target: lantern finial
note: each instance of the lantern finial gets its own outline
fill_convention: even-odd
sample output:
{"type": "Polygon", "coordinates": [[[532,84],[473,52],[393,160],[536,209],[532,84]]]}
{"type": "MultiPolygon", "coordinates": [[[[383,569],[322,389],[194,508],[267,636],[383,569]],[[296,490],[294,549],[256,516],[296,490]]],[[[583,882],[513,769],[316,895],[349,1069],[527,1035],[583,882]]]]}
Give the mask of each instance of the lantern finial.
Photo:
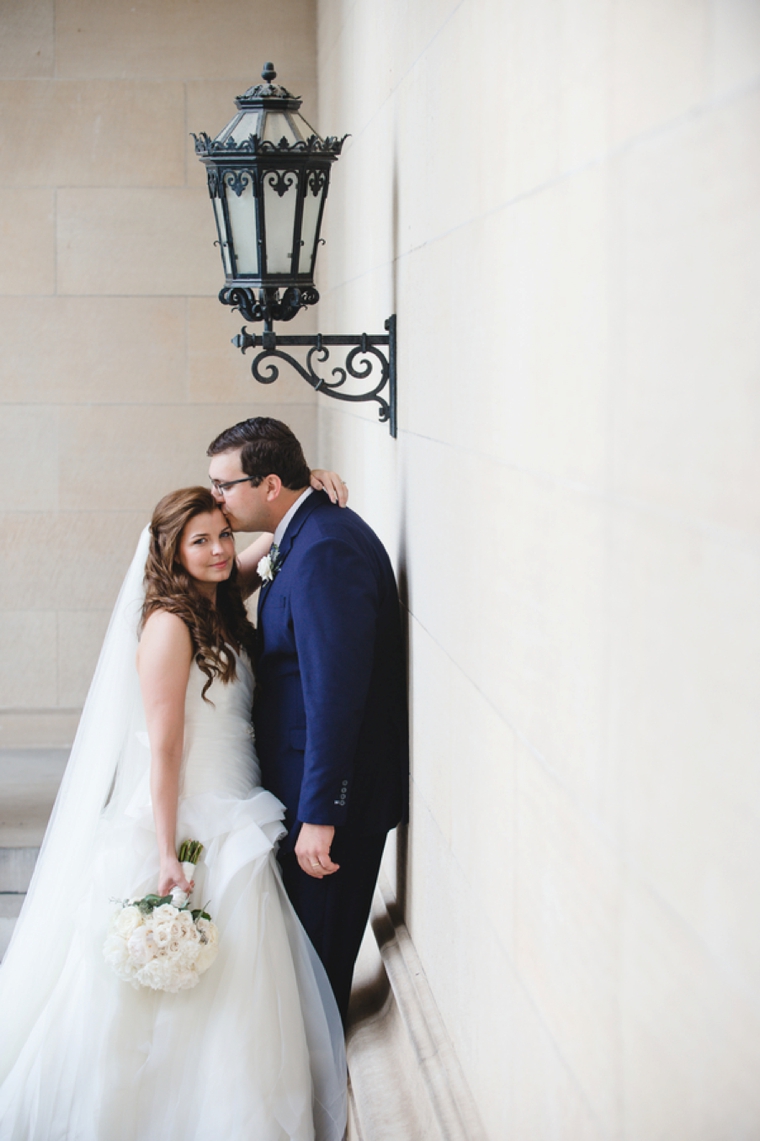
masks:
{"type": "Polygon", "coordinates": [[[275,79],[277,74],[275,70],[272,62],[266,62],[262,70],[261,75],[262,78],[265,82],[270,83],[275,79]]]}

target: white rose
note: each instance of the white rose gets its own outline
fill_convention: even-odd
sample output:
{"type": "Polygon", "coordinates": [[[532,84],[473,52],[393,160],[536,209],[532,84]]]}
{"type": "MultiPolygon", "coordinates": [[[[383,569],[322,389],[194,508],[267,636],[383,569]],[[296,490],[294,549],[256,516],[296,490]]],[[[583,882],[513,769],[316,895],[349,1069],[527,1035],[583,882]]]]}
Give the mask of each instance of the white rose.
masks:
{"type": "Polygon", "coordinates": [[[214,944],[218,943],[218,928],[212,921],[199,917],[195,925],[197,931],[203,944],[214,944]]]}
{"type": "Polygon", "coordinates": [[[201,942],[196,961],[196,969],[199,974],[205,972],[212,964],[217,956],[219,950],[218,937],[218,929],[213,922],[199,918],[196,924],[201,942]]]}
{"type": "Polygon", "coordinates": [[[197,985],[198,978],[194,971],[176,967],[169,959],[154,959],[141,969],[137,977],[142,984],[152,989],[175,993],[180,990],[189,989],[197,985]]]}
{"type": "Polygon", "coordinates": [[[158,949],[163,950],[168,947],[171,940],[171,930],[169,924],[163,924],[154,927],[152,932],[153,938],[158,949]]]}
{"type": "Polygon", "coordinates": [[[136,928],[142,925],[143,921],[143,916],[139,909],[135,906],[128,906],[121,909],[115,916],[112,923],[112,930],[123,937],[124,939],[128,939],[136,928]]]}
{"type": "Polygon", "coordinates": [[[273,580],[273,574],[272,561],[270,555],[268,554],[260,559],[257,565],[257,572],[260,579],[264,582],[269,582],[273,580]]]}
{"type": "Polygon", "coordinates": [[[199,937],[191,912],[185,911],[180,914],[179,921],[183,936],[195,939],[199,937]]]}
{"type": "Polygon", "coordinates": [[[179,990],[191,989],[197,985],[199,980],[199,975],[193,968],[185,968],[180,970],[176,976],[179,990]]]}
{"type": "Polygon", "coordinates": [[[154,958],[145,965],[141,967],[136,976],[138,981],[143,985],[155,990],[161,990],[165,989],[166,973],[163,959],[158,958],[154,958]]]}
{"type": "Polygon", "coordinates": [[[154,925],[161,924],[167,922],[171,922],[176,919],[179,913],[178,909],[171,904],[163,904],[153,910],[151,914],[151,918],[154,925]]]}
{"type": "Polygon", "coordinates": [[[201,948],[201,938],[193,925],[191,930],[184,933],[182,937],[179,941],[182,961],[188,963],[194,962],[201,948]]]}
{"type": "Polygon", "coordinates": [[[107,939],[103,948],[104,959],[121,980],[131,981],[135,974],[135,968],[131,960],[126,942],[120,935],[112,934],[107,939]]]}
{"type": "Polygon", "coordinates": [[[178,953],[173,960],[179,969],[195,969],[201,948],[199,944],[193,944],[186,942],[180,942],[178,953]]]}
{"type": "Polygon", "coordinates": [[[202,948],[198,956],[194,965],[197,972],[200,975],[204,973],[211,967],[217,956],[218,950],[218,946],[211,946],[202,948]]]}
{"type": "Polygon", "coordinates": [[[152,933],[147,927],[141,926],[136,929],[130,937],[127,944],[130,956],[135,963],[142,966],[154,958],[157,950],[156,943],[152,933]]]}
{"type": "Polygon", "coordinates": [[[178,918],[181,913],[172,905],[166,904],[154,909],[150,916],[146,920],[146,925],[152,933],[158,947],[166,947],[179,930],[177,923],[178,918]]]}

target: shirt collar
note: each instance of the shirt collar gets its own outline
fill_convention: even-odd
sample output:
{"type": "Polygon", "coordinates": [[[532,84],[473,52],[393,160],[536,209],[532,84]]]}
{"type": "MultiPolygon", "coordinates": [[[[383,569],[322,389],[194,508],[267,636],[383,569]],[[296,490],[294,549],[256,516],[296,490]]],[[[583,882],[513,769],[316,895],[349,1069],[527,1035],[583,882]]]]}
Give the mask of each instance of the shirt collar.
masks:
{"type": "Polygon", "coordinates": [[[297,510],[313,491],[313,487],[307,487],[291,506],[276,528],[274,535],[274,544],[280,547],[284,538],[288,527],[297,510]]]}

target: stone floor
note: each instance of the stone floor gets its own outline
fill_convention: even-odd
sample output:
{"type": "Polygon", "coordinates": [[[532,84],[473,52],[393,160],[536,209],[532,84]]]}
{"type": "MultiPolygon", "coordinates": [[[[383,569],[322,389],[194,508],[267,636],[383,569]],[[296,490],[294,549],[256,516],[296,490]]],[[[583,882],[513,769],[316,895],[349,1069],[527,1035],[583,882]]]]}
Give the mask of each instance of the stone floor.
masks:
{"type": "Polygon", "coordinates": [[[381,872],[368,927],[357,963],[349,1013],[347,1054],[350,1078],[348,1141],[487,1141],[477,1110],[400,910],[390,880],[381,872]]]}

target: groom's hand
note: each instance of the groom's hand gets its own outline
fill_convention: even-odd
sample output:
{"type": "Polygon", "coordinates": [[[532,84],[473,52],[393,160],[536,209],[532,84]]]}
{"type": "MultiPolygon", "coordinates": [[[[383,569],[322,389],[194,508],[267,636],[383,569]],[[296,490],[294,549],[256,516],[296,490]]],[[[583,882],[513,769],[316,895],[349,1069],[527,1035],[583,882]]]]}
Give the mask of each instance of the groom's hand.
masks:
{"type": "Polygon", "coordinates": [[[295,855],[302,870],[310,876],[320,879],[339,870],[339,865],[333,862],[330,857],[330,851],[334,836],[335,828],[331,825],[319,825],[303,823],[295,847],[295,855]]]}

